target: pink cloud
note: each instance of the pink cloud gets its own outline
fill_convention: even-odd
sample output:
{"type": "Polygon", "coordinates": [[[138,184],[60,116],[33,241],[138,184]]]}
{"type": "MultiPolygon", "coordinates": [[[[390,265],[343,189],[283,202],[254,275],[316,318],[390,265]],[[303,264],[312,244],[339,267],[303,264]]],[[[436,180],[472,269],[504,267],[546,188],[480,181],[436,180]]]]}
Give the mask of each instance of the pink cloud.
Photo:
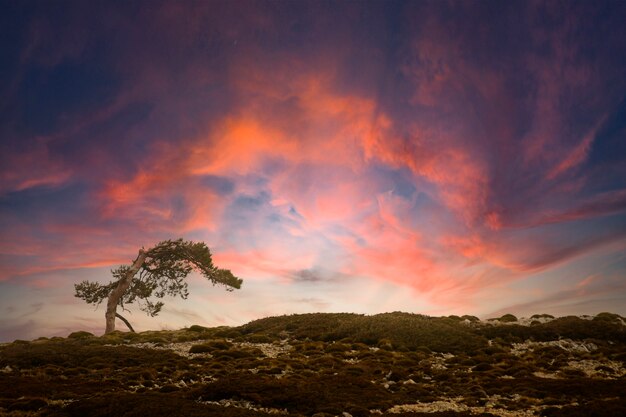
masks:
{"type": "Polygon", "coordinates": [[[49,153],[47,141],[44,139],[38,140],[36,145],[27,151],[23,152],[15,153],[8,151],[4,156],[0,157],[2,161],[0,172],[0,195],[9,192],[21,191],[38,186],[43,186],[52,187],[61,185],[67,182],[73,176],[73,170],[66,166],[60,161],[49,153]]]}
{"type": "Polygon", "coordinates": [[[552,170],[548,172],[547,177],[548,180],[552,180],[562,174],[581,164],[587,157],[599,128],[605,123],[607,118],[605,116],[599,120],[598,124],[581,140],[579,144],[573,147],[566,155],[552,170]]]}

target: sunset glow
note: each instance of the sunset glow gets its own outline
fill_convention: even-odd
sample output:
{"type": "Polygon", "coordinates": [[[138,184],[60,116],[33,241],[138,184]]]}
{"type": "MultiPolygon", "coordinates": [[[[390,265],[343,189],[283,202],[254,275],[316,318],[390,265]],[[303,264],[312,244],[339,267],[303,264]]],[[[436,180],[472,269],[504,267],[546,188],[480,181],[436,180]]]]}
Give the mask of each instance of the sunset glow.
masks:
{"type": "Polygon", "coordinates": [[[104,314],[73,297],[73,284],[84,279],[108,282],[111,268],[132,261],[140,247],[176,237],[207,242],[218,266],[229,269],[244,280],[242,290],[228,293],[193,276],[188,300],[166,300],[164,311],[153,319],[136,310],[130,317],[138,330],[241,323],[264,316],[319,311],[373,313],[398,310],[433,315],[564,314],[626,313],[626,2],[153,2],[129,3],[1,2],[0,34],[0,341],[65,334],[78,328],[101,334],[104,314]]]}

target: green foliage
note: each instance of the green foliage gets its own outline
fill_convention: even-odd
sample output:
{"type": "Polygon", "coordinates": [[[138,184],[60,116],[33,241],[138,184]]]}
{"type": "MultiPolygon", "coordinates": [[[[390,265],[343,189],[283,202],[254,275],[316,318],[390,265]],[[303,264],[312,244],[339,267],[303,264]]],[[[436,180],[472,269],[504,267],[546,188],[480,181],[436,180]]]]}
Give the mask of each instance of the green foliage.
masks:
{"type": "MultiPolygon", "coordinates": [[[[179,296],[185,300],[189,295],[186,277],[194,270],[199,272],[214,285],[219,284],[225,286],[227,291],[241,288],[242,280],[234,276],[230,270],[217,268],[213,263],[209,248],[202,242],[192,242],[179,239],[163,241],[145,251],[146,257],[137,274],[132,280],[128,289],[120,299],[118,305],[123,308],[127,305],[137,302],[142,310],[152,317],[157,315],[164,305],[162,301],[156,301],[150,298],[163,299],[166,295],[173,296],[179,296]]],[[[75,297],[82,299],[89,304],[98,305],[103,302],[122,280],[132,272],[130,265],[123,265],[111,271],[114,280],[107,284],[85,281],[75,284],[75,297]]]]}
{"type": "Polygon", "coordinates": [[[97,305],[107,298],[110,292],[112,291],[116,284],[114,281],[106,285],[101,284],[96,282],[82,281],[81,283],[75,285],[75,297],[82,299],[89,304],[97,305]]]}

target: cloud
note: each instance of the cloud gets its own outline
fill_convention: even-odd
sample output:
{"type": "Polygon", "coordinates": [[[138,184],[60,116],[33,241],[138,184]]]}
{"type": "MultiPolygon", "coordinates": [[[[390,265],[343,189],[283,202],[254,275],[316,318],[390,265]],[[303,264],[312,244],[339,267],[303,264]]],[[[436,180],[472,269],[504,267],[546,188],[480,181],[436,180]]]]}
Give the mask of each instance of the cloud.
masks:
{"type": "Polygon", "coordinates": [[[537,215],[531,220],[524,222],[507,224],[507,227],[513,229],[541,227],[546,225],[571,222],[583,220],[591,220],[595,218],[614,215],[618,215],[626,210],[626,192],[622,189],[618,189],[605,192],[601,192],[588,197],[584,197],[577,201],[569,203],[567,207],[556,207],[552,209],[548,209],[537,215]]]}
{"type": "Polygon", "coordinates": [[[37,335],[37,331],[41,329],[32,319],[24,322],[20,322],[18,323],[0,320],[0,328],[3,330],[0,334],[0,342],[11,342],[17,339],[24,338],[29,339],[37,335]]]}
{"type": "MultiPolygon", "coordinates": [[[[625,47],[622,6],[611,5],[612,14],[593,4],[512,4],[447,7],[437,3],[300,4],[287,7],[251,3],[243,8],[227,4],[157,2],[151,8],[113,7],[36,7],[24,14],[14,56],[19,57],[8,72],[0,113],[0,279],[47,290],[72,284],[60,275],[99,277],[105,269],[129,261],[140,247],[179,236],[209,243],[216,263],[257,284],[278,282],[286,288],[324,288],[361,279],[372,289],[387,286],[404,289],[434,310],[475,308],[482,293],[526,279],[538,270],[558,273],[559,266],[623,245],[624,189],[623,115],[626,64],[614,52],[625,47]]],[[[290,299],[320,299],[332,306],[344,305],[331,297],[307,294],[290,299]]]]}
{"type": "Polygon", "coordinates": [[[319,272],[309,269],[304,269],[296,272],[292,274],[293,279],[297,282],[313,283],[323,281],[321,280],[325,279],[320,276],[319,272]]]}
{"type": "Polygon", "coordinates": [[[508,312],[530,315],[540,312],[550,312],[559,315],[563,312],[573,308],[578,314],[596,314],[603,311],[613,311],[626,290],[626,285],[615,275],[610,275],[603,276],[595,274],[586,277],[574,284],[563,289],[527,302],[507,306],[492,312],[487,316],[498,316],[508,312]]]}
{"type": "Polygon", "coordinates": [[[572,244],[544,245],[527,254],[528,260],[525,262],[513,265],[513,268],[526,272],[532,272],[544,269],[566,261],[578,256],[597,250],[603,246],[616,242],[622,244],[626,236],[626,231],[619,230],[614,233],[611,233],[590,238],[582,242],[577,242],[572,244]]]}
{"type": "Polygon", "coordinates": [[[314,311],[323,311],[329,307],[330,303],[327,302],[323,300],[315,298],[301,298],[303,299],[298,299],[294,300],[294,303],[301,304],[303,304],[311,306],[314,311]]]}

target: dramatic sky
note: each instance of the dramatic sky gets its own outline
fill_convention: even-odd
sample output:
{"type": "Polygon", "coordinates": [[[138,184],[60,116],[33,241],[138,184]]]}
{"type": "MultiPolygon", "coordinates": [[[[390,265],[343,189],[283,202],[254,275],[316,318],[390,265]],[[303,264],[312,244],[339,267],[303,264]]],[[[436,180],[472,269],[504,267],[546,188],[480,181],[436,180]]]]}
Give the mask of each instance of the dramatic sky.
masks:
{"type": "Polygon", "coordinates": [[[1,1],[0,6],[0,341],[65,334],[78,329],[103,332],[105,309],[92,307],[73,297],[73,284],[85,279],[109,282],[110,269],[133,260],[138,249],[172,237],[204,241],[211,248],[215,263],[244,279],[243,289],[230,293],[191,275],[189,300],[168,299],[161,315],[152,319],[136,309],[129,317],[138,330],[240,324],[262,316],[321,311],[375,313],[399,310],[432,315],[471,314],[483,317],[511,313],[593,314],[603,311],[626,312],[626,1],[475,2],[199,1],[67,2],[1,1]]]}

